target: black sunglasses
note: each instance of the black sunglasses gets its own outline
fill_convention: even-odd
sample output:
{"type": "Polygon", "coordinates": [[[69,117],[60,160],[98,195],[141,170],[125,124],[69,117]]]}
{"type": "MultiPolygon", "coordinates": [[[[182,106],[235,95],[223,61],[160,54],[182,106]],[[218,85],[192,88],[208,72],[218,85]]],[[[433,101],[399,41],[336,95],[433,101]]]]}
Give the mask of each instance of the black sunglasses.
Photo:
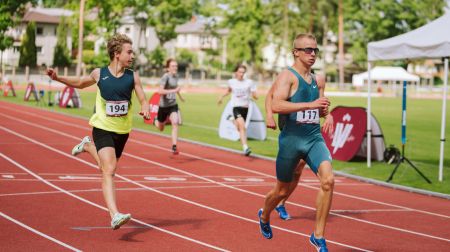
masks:
{"type": "Polygon", "coordinates": [[[319,52],[319,48],[313,48],[307,47],[309,48],[293,48],[296,50],[303,51],[307,54],[311,54],[314,50],[315,55],[316,54],[320,53],[319,52]]]}

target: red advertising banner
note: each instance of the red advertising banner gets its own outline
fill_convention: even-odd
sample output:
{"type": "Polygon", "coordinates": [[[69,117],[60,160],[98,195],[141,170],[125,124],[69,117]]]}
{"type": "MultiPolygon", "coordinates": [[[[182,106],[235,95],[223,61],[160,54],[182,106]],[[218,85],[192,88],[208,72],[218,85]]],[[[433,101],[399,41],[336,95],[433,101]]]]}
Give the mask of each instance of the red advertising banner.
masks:
{"type": "Polygon", "coordinates": [[[9,92],[10,90],[12,94],[15,98],[16,96],[15,90],[14,88],[11,80],[7,80],[9,81],[4,85],[4,91],[3,96],[7,97],[9,92]]]}
{"type": "Polygon", "coordinates": [[[159,108],[160,96],[160,94],[156,92],[152,95],[152,96],[149,101],[150,117],[149,119],[144,119],[144,122],[148,124],[153,124],[153,123],[157,116],[159,108]]]}
{"type": "Polygon", "coordinates": [[[29,101],[31,95],[33,95],[34,99],[37,101],[39,101],[39,97],[37,93],[37,89],[34,83],[33,82],[29,82],[26,88],[24,96],[24,101],[29,101]]]}
{"type": "Polygon", "coordinates": [[[367,116],[365,108],[355,107],[346,107],[338,106],[330,112],[334,120],[334,131],[331,135],[329,134],[322,133],[327,146],[333,158],[334,159],[343,161],[347,161],[353,158],[359,150],[364,139],[367,125],[367,116]]]}
{"type": "Polygon", "coordinates": [[[74,92],[74,88],[66,86],[63,90],[62,93],[59,104],[59,107],[66,108],[67,106],[67,105],[72,98],[74,92]]]}

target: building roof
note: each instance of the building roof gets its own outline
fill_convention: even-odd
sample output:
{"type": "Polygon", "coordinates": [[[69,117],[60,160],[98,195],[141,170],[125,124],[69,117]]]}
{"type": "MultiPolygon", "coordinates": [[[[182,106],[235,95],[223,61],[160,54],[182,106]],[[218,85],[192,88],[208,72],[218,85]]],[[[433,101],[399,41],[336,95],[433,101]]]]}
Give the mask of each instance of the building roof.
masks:
{"type": "Polygon", "coordinates": [[[57,8],[41,8],[37,7],[39,8],[31,8],[27,11],[22,20],[25,22],[29,22],[33,21],[37,23],[42,23],[59,24],[60,22],[61,17],[64,16],[69,17],[73,15],[73,11],[57,8]]]}
{"type": "MultiPolygon", "coordinates": [[[[194,17],[191,20],[181,25],[179,25],[175,28],[175,32],[179,34],[200,34],[205,33],[205,32],[207,25],[207,20],[202,19],[198,19],[194,17]]],[[[220,35],[224,35],[228,34],[229,30],[227,29],[218,29],[214,31],[220,35]]]]}

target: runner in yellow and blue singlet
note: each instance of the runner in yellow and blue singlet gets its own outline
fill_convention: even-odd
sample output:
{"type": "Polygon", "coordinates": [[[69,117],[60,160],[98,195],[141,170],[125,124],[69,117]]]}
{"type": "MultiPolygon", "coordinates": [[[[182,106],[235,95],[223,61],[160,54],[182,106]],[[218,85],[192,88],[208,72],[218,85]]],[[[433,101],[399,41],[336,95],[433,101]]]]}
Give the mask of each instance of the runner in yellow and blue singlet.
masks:
{"type": "Polygon", "coordinates": [[[133,64],[134,56],[131,39],[123,34],[116,34],[108,40],[107,47],[108,54],[110,58],[110,62],[108,66],[101,68],[96,68],[87,76],[58,76],[57,72],[51,68],[47,68],[47,73],[52,79],[60,82],[70,87],[82,89],[97,84],[97,93],[94,113],[89,122],[93,127],[92,134],[94,142],[93,144],[89,136],[85,136],[80,143],[73,148],[71,153],[75,156],[85,152],[89,153],[96,161],[102,173],[102,188],[103,194],[111,219],[111,227],[114,231],[119,228],[131,219],[131,214],[124,214],[119,212],[116,202],[116,197],[114,176],[117,169],[117,164],[121,156],[129,136],[132,126],[132,93],[134,91],[141,106],[139,114],[145,118],[149,118],[149,108],[139,76],[137,72],[133,72],[130,68],[133,64]]]}
{"type": "MultiPolygon", "coordinates": [[[[291,182],[293,177],[293,172],[301,159],[304,159],[314,173],[317,173],[319,165],[325,160],[332,161],[331,156],[322,136],[320,126],[320,118],[319,109],[291,113],[287,116],[286,123],[279,136],[279,149],[276,162],[276,175],[279,180],[285,182],[291,182]]],[[[314,77],[309,85],[295,70],[289,67],[288,69],[297,77],[299,85],[297,91],[289,99],[290,102],[311,102],[319,98],[319,89],[314,77]]]]}
{"type": "Polygon", "coordinates": [[[129,69],[125,69],[123,75],[119,77],[112,76],[107,66],[100,69],[100,77],[97,86],[97,91],[95,108],[95,112],[92,116],[89,122],[93,129],[93,136],[97,151],[108,146],[114,147],[116,154],[116,158],[120,158],[132,127],[132,115],[129,113],[132,109],[131,99],[134,88],[134,72],[129,69]],[[108,134],[113,135],[109,137],[103,136],[108,134]]]}

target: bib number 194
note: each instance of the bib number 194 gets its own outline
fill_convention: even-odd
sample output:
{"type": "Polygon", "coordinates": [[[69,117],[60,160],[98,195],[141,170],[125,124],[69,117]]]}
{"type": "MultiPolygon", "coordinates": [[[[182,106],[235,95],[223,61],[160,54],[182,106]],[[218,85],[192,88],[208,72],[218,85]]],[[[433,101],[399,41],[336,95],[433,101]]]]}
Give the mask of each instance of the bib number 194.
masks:
{"type": "Polygon", "coordinates": [[[128,105],[129,105],[128,101],[107,101],[106,104],[106,112],[107,116],[109,116],[118,117],[127,115],[128,111],[128,105]]]}

